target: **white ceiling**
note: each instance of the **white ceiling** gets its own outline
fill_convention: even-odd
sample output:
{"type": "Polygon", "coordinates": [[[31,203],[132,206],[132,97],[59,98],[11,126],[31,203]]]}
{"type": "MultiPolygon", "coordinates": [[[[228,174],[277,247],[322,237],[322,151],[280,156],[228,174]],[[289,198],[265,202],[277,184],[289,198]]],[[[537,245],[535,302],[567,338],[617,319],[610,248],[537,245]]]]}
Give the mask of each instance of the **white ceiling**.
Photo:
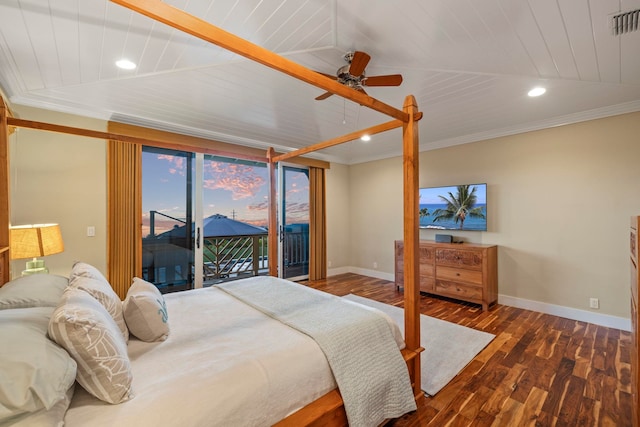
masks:
{"type": "MultiPolygon", "coordinates": [[[[366,51],[372,58],[366,70],[368,76],[401,73],[405,79],[400,87],[367,87],[369,95],[400,109],[407,95],[414,95],[424,116],[420,123],[421,150],[425,150],[633,111],[640,111],[640,31],[614,36],[610,24],[612,14],[640,8],[640,0],[250,0],[174,0],[166,2],[305,66],[330,75],[344,64],[343,53],[353,50],[366,51]],[[538,84],[548,88],[545,96],[529,99],[527,91],[538,84]]],[[[12,103],[148,126],[253,146],[292,150],[390,120],[386,117],[335,95],[321,102],[313,99],[323,91],[156,22],[106,0],[0,0],[0,85],[12,103]],[[119,70],[113,63],[124,56],[139,65],[134,71],[119,70]]],[[[324,150],[315,157],[350,164],[401,154],[401,131],[396,130],[376,135],[369,143],[357,141],[324,150]]]]}

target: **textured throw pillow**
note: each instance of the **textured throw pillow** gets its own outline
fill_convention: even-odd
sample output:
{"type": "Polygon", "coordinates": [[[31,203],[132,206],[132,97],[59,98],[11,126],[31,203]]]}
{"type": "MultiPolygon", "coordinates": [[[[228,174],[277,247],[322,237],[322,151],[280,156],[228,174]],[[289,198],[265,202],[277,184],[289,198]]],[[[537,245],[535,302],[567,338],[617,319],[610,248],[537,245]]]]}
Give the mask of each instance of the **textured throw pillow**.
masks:
{"type": "Polygon", "coordinates": [[[89,264],[82,262],[75,262],[72,268],[69,278],[70,283],[74,281],[78,277],[84,277],[96,279],[108,283],[106,277],[95,267],[89,264]]]}
{"type": "Polygon", "coordinates": [[[96,277],[80,276],[73,276],[69,281],[69,287],[80,289],[88,293],[102,304],[113,318],[120,330],[126,342],[128,341],[129,333],[123,315],[122,306],[122,302],[109,283],[105,280],[96,277]]]}
{"type": "Polygon", "coordinates": [[[126,344],[118,327],[112,317],[98,301],[86,292],[75,288],[70,288],[65,291],[60,304],[52,314],[48,329],[49,335],[74,358],[78,366],[76,380],[91,394],[108,403],[120,403],[133,398],[131,387],[132,379],[131,368],[126,344]]]}
{"type": "Polygon", "coordinates": [[[36,307],[55,307],[57,306],[64,291],[68,284],[68,279],[62,276],[46,274],[35,274],[18,278],[8,282],[0,288],[0,310],[4,309],[36,307]]]}
{"type": "Polygon", "coordinates": [[[0,426],[35,412],[51,410],[64,400],[68,391],[74,384],[76,376],[76,363],[66,351],[47,337],[47,329],[50,317],[54,309],[50,307],[35,307],[0,311],[0,426]]]}
{"type": "Polygon", "coordinates": [[[147,342],[162,341],[167,339],[169,332],[168,315],[164,298],[155,285],[136,277],[133,281],[123,305],[124,315],[126,323],[131,333],[139,339],[147,342]]]}

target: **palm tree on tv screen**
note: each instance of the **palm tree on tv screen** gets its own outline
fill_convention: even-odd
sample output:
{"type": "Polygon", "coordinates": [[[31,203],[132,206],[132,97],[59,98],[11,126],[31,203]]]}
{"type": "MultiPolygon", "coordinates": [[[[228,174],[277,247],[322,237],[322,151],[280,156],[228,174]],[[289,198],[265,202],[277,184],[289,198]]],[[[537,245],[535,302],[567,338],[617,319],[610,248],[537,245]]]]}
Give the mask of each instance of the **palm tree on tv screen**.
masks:
{"type": "Polygon", "coordinates": [[[446,209],[437,209],[432,212],[433,222],[452,220],[457,224],[459,223],[459,229],[463,229],[465,219],[468,217],[486,219],[482,207],[474,207],[477,202],[476,189],[475,185],[470,191],[471,185],[461,185],[457,187],[457,192],[455,196],[450,192],[448,192],[448,198],[441,195],[437,196],[446,204],[446,209]]]}

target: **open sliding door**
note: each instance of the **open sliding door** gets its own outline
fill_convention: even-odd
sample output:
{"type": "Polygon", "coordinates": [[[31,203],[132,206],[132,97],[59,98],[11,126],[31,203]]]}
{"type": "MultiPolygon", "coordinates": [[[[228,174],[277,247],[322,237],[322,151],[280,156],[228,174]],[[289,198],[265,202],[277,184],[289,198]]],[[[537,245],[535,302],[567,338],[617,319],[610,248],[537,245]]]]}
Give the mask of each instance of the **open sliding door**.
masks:
{"type": "Polygon", "coordinates": [[[279,275],[284,278],[295,280],[308,278],[309,272],[309,173],[308,169],[293,166],[281,165],[278,172],[279,190],[279,225],[280,238],[279,259],[279,275]]]}

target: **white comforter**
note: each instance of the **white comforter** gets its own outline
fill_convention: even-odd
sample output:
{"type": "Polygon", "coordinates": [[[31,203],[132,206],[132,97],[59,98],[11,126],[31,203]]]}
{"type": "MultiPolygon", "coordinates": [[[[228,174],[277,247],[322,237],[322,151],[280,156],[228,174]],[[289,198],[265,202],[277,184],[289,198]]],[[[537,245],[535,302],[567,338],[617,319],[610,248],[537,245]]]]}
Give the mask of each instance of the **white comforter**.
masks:
{"type": "MultiPolygon", "coordinates": [[[[334,379],[324,354],[312,339],[244,304],[216,288],[202,289],[165,295],[171,332],[166,342],[146,343],[131,338],[129,345],[129,355],[132,364],[134,399],[118,405],[112,405],[98,401],[78,386],[65,419],[65,427],[137,426],[269,426],[336,387],[334,379]]],[[[390,319],[398,342],[402,344],[399,328],[390,319]]]]}

